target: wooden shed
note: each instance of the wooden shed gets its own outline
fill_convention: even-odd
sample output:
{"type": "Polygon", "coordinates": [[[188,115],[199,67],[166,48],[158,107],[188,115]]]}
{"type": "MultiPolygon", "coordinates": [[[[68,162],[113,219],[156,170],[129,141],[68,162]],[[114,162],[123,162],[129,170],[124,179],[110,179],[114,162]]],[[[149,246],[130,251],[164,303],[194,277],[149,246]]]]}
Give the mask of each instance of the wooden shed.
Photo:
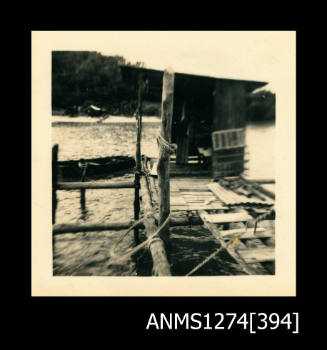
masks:
{"type": "MultiPolygon", "coordinates": [[[[172,157],[171,173],[186,175],[195,173],[210,174],[214,177],[233,176],[241,174],[244,169],[244,151],[246,144],[245,136],[246,114],[246,97],[250,93],[268,83],[264,82],[220,78],[180,73],[175,73],[172,127],[172,142],[178,145],[176,157],[172,157]]],[[[160,102],[162,97],[162,89],[163,71],[129,66],[121,66],[122,77],[127,82],[136,86],[141,78],[146,83],[147,87],[143,100],[155,102],[160,102]]]]}

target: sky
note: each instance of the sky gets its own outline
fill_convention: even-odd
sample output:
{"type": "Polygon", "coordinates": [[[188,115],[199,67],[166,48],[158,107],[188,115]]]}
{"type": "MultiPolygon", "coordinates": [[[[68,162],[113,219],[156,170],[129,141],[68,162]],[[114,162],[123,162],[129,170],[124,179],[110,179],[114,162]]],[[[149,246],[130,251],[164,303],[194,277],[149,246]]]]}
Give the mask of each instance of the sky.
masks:
{"type": "Polygon", "coordinates": [[[54,47],[63,50],[88,50],[100,52],[104,55],[120,55],[132,62],[143,61],[147,68],[158,69],[162,70],[169,67],[177,72],[204,75],[220,78],[229,78],[261,81],[269,83],[265,88],[275,92],[280,89],[285,89],[285,83],[289,82],[294,79],[295,69],[295,31],[289,31],[69,31],[46,32],[48,42],[54,47]]]}
{"type": "Polygon", "coordinates": [[[257,31],[251,32],[247,31],[241,32],[198,31],[194,32],[162,32],[148,31],[146,32],[108,32],[100,52],[105,55],[118,54],[133,62],[140,61],[144,62],[147,68],[162,69],[170,67],[177,72],[212,76],[216,77],[263,81],[269,84],[264,88],[276,92],[281,81],[281,74],[290,61],[292,49],[290,32],[273,32],[257,31]]]}

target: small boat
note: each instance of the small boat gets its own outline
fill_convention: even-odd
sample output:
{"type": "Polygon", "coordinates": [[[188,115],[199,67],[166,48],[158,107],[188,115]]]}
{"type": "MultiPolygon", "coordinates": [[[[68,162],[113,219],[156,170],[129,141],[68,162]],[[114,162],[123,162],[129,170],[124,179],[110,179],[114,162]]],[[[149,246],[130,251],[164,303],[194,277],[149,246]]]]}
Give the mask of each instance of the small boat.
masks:
{"type": "Polygon", "coordinates": [[[135,167],[135,158],[128,156],[113,156],[109,157],[76,160],[62,161],[58,161],[58,175],[61,180],[67,180],[80,181],[83,175],[87,177],[98,176],[104,176],[113,174],[117,172],[129,170],[135,167]]]}
{"type": "Polygon", "coordinates": [[[105,114],[105,110],[99,107],[92,105],[91,105],[87,108],[87,112],[89,116],[95,117],[99,117],[105,114]]]}

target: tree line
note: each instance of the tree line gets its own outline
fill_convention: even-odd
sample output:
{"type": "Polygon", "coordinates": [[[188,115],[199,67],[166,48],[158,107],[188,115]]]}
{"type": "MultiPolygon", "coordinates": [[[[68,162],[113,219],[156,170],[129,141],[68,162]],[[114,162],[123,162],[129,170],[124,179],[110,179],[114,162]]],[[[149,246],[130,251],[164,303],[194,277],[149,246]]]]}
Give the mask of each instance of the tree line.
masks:
{"type": "Polygon", "coordinates": [[[137,87],[124,83],[121,76],[120,65],[127,65],[144,66],[142,62],[131,63],[121,56],[104,56],[98,52],[80,51],[52,51],[52,109],[63,109],[69,111],[76,109],[79,107],[82,111],[90,105],[100,106],[111,114],[122,114],[131,115],[135,111],[136,105],[137,87]]]}
{"type": "MultiPolygon", "coordinates": [[[[66,114],[83,113],[91,105],[101,106],[108,113],[114,115],[132,115],[135,111],[137,104],[137,86],[125,83],[122,78],[120,69],[120,65],[130,65],[144,67],[144,62],[139,62],[133,63],[129,62],[122,56],[105,56],[97,52],[91,51],[52,51],[52,109],[56,110],[60,109],[65,110],[66,114]]],[[[248,120],[271,120],[275,118],[275,95],[269,91],[264,90],[250,94],[247,99],[247,108],[246,112],[248,120]]],[[[150,104],[144,103],[143,115],[160,115],[160,104],[150,104]]]]}

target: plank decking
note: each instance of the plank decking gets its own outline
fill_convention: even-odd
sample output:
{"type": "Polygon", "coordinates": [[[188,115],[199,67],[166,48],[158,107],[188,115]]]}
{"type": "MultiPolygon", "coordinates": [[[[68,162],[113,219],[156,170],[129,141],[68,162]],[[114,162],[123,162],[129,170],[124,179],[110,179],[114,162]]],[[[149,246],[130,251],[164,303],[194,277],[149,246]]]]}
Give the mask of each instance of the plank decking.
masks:
{"type": "MultiPolygon", "coordinates": [[[[228,194],[232,201],[227,201],[226,197],[219,197],[217,191],[218,184],[213,182],[210,177],[174,177],[170,179],[170,206],[171,212],[186,211],[196,212],[203,222],[203,224],[211,233],[213,237],[243,270],[245,274],[253,275],[256,274],[274,274],[275,251],[274,228],[257,227],[255,231],[253,227],[254,219],[246,209],[245,203],[254,206],[254,208],[262,208],[262,204],[270,206],[274,203],[267,197],[264,201],[254,198],[250,200],[243,200],[242,196],[228,194]]],[[[157,199],[157,179],[152,177],[150,182],[151,184],[155,202],[157,199]]],[[[219,190],[218,192],[226,194],[228,192],[219,190]]]]}

